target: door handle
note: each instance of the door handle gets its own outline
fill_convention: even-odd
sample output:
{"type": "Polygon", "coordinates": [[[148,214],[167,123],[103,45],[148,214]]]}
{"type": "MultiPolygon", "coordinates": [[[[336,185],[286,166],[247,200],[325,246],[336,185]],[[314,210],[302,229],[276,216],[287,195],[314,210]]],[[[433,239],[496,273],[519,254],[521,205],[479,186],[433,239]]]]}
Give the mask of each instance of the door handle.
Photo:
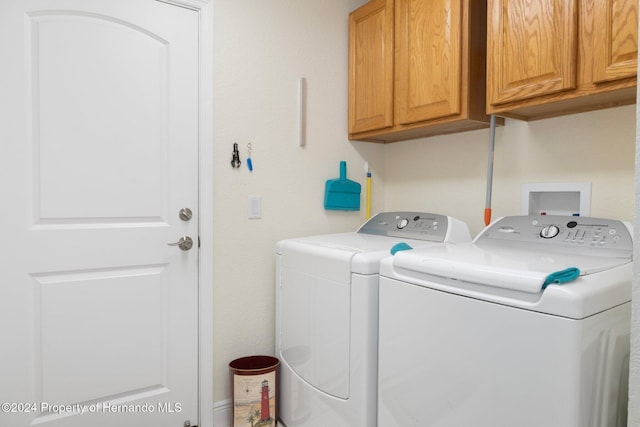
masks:
{"type": "Polygon", "coordinates": [[[186,251],[190,250],[192,248],[193,244],[193,239],[188,236],[184,236],[180,238],[178,242],[172,243],[168,243],[169,246],[178,246],[181,250],[186,251]]]}

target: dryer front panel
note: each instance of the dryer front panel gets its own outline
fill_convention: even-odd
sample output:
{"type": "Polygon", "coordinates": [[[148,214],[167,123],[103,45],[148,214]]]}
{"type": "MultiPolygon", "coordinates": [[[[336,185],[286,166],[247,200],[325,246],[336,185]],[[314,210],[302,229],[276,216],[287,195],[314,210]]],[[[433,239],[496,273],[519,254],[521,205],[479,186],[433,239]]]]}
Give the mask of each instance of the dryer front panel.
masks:
{"type": "Polygon", "coordinates": [[[314,387],[333,396],[345,399],[349,397],[350,322],[350,282],[335,281],[323,274],[315,274],[307,269],[301,269],[295,264],[289,264],[285,255],[280,270],[279,308],[280,312],[279,351],[282,358],[300,377],[314,387]]]}

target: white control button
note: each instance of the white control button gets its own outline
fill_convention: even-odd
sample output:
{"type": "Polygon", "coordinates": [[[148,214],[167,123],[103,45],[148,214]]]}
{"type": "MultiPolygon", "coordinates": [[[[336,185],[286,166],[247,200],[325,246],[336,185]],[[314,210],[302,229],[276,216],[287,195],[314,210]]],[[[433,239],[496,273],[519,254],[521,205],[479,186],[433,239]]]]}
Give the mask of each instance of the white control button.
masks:
{"type": "Polygon", "coordinates": [[[404,218],[402,220],[401,218],[397,225],[398,230],[399,229],[402,229],[406,227],[408,225],[409,221],[408,219],[404,218]]]}

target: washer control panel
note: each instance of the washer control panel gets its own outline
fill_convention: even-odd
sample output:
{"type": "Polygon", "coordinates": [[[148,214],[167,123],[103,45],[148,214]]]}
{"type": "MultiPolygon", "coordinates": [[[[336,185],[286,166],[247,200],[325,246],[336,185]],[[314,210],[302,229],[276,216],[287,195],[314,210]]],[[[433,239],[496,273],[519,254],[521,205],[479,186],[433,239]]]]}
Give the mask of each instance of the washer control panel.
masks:
{"type": "Polygon", "coordinates": [[[536,242],[559,248],[591,248],[601,250],[612,250],[628,252],[630,257],[633,249],[632,237],[630,231],[622,221],[607,219],[584,217],[550,216],[511,216],[502,218],[489,226],[476,238],[476,243],[493,240],[531,243],[536,242]]]}
{"type": "Polygon", "coordinates": [[[412,239],[440,242],[444,242],[449,224],[448,217],[444,215],[420,212],[384,212],[378,214],[373,217],[357,231],[361,233],[412,239]]]}

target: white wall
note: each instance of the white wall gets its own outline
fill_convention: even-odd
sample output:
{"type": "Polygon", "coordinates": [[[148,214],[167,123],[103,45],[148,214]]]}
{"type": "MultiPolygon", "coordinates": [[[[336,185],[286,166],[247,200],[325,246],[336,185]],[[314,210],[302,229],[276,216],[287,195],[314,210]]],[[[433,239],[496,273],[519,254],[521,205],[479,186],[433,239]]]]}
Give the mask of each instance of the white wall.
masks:
{"type": "MultiPolygon", "coordinates": [[[[349,177],[364,184],[363,162],[369,161],[373,175],[373,211],[407,209],[448,213],[468,222],[474,234],[482,229],[489,131],[477,131],[385,145],[347,141],[347,73],[348,13],[365,0],[215,0],[214,5],[214,63],[215,212],[214,303],[215,401],[231,398],[227,364],[235,358],[251,354],[274,354],[274,242],[294,236],[353,230],[364,220],[364,211],[350,213],[325,211],[322,206],[325,179],[337,177],[339,160],[347,160],[349,177]],[[308,78],[308,128],[306,148],[296,146],[296,86],[298,77],[308,78]],[[247,220],[247,195],[263,196],[263,219],[247,220]],[[230,168],[232,142],[239,143],[243,164],[239,170],[230,168]],[[251,174],[246,167],[246,143],[252,142],[255,169],[251,174]]],[[[527,123],[512,120],[497,131],[493,206],[494,216],[520,213],[520,186],[526,182],[592,181],[592,215],[632,220],[634,209],[634,168],[635,106],[629,106],[527,123]]]]}
{"type": "Polygon", "coordinates": [[[215,164],[214,251],[214,392],[216,402],[230,398],[228,363],[237,357],[274,353],[274,253],[276,241],[296,236],[353,230],[364,221],[364,210],[357,212],[324,211],[323,202],[325,180],[338,177],[340,160],[347,160],[349,178],[364,183],[364,161],[368,161],[373,172],[374,210],[381,210],[384,202],[378,171],[383,171],[383,146],[365,143],[349,143],[347,137],[347,73],[348,13],[354,8],[345,0],[215,0],[214,5],[214,160],[215,164]],[[297,81],[300,76],[307,78],[307,146],[297,146],[297,81]],[[247,195],[261,195],[263,202],[262,219],[247,220],[247,195]],[[230,164],[233,142],[239,143],[242,167],[234,170],[230,164]],[[250,142],[253,147],[253,173],[246,168],[246,145],[250,142]]]}
{"type": "Polygon", "coordinates": [[[637,129],[636,134],[636,151],[635,196],[636,194],[635,207],[634,240],[634,266],[632,300],[631,348],[630,363],[629,411],[628,418],[628,426],[632,427],[640,425],[640,260],[637,254],[640,253],[640,150],[640,110],[637,114],[636,125],[637,129]]]}
{"type": "MultiPolygon", "coordinates": [[[[544,182],[591,182],[591,216],[618,218],[633,221],[634,193],[635,105],[627,106],[530,122],[507,120],[504,127],[497,128],[495,144],[494,182],[492,202],[493,217],[520,214],[522,184],[544,182]]],[[[483,228],[489,137],[489,130],[482,130],[385,145],[385,209],[402,208],[440,212],[455,216],[468,223],[474,236],[483,228]]]]}
{"type": "Polygon", "coordinates": [[[637,257],[640,252],[640,111],[636,111],[636,130],[635,191],[636,198],[635,203],[634,242],[634,268],[633,279],[632,302],[631,341],[629,403],[628,426],[632,427],[640,425],[640,259],[637,257]]]}

